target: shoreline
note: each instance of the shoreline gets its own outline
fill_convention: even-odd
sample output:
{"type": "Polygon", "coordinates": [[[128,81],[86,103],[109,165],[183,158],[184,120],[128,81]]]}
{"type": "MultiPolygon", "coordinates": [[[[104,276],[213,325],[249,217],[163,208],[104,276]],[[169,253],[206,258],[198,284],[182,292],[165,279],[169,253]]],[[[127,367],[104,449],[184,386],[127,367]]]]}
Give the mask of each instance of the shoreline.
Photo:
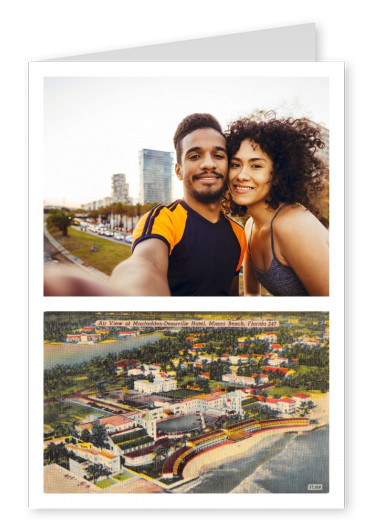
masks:
{"type": "MultiPolygon", "coordinates": [[[[229,444],[216,448],[211,449],[191,459],[184,468],[183,473],[183,479],[181,485],[182,487],[186,481],[190,481],[199,477],[201,472],[205,472],[222,464],[236,461],[248,454],[250,450],[263,442],[267,444],[267,439],[275,440],[290,432],[297,433],[297,428],[295,427],[276,430],[267,430],[254,435],[244,440],[229,444]]],[[[299,433],[310,432],[310,428],[305,430],[299,430],[299,433]]]]}
{"type": "Polygon", "coordinates": [[[200,477],[201,473],[225,463],[235,461],[242,458],[246,454],[253,448],[263,442],[268,443],[265,439],[283,437],[285,433],[309,433],[315,431],[324,427],[329,426],[329,416],[328,412],[329,396],[329,392],[315,399],[315,406],[308,418],[318,422],[303,429],[295,427],[264,431],[254,435],[244,440],[235,443],[223,445],[217,448],[210,449],[196,456],[189,461],[184,468],[183,473],[183,479],[179,485],[175,485],[177,490],[187,482],[200,477]]]}

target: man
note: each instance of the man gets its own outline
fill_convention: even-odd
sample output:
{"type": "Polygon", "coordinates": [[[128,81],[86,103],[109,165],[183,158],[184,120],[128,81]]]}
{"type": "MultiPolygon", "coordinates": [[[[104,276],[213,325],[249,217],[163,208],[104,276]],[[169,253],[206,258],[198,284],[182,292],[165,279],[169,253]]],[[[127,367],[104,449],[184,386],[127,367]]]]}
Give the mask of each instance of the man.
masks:
{"type": "Polygon", "coordinates": [[[246,246],[244,233],[241,226],[221,213],[221,199],[226,186],[228,163],[225,138],[218,122],[213,116],[206,114],[194,114],[185,118],[179,125],[174,136],[177,161],[175,168],[176,175],[183,182],[184,198],[166,206],[159,205],[143,216],[137,225],[133,235],[132,257],[117,266],[112,273],[111,282],[129,287],[134,295],[217,296],[224,295],[238,295],[238,274],[240,270],[246,246]]]}
{"type": "Polygon", "coordinates": [[[194,114],[186,117],[179,125],[174,136],[177,161],[175,168],[176,175],[183,183],[183,199],[166,206],[158,205],[140,219],[133,234],[132,256],[118,265],[114,270],[107,286],[81,278],[70,279],[68,274],[57,282],[50,279],[45,284],[45,295],[137,295],[154,296],[215,296],[238,295],[239,287],[238,277],[246,247],[245,235],[241,226],[221,213],[221,197],[227,186],[228,163],[225,138],[218,121],[210,114],[194,114]]]}

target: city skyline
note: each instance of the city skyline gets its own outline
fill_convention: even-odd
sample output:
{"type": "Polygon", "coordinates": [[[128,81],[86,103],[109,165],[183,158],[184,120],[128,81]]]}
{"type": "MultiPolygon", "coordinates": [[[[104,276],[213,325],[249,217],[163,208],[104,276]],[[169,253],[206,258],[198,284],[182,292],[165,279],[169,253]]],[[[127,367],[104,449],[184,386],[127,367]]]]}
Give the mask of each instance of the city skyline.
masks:
{"type": "MultiPolygon", "coordinates": [[[[307,117],[329,129],[329,83],[327,77],[249,77],[236,78],[220,77],[109,77],[99,78],[45,77],[44,106],[44,203],[78,208],[83,204],[109,195],[111,174],[124,173],[129,187],[129,196],[137,202],[140,195],[140,178],[138,166],[138,153],[143,149],[169,152],[174,151],[172,138],[178,124],[185,116],[194,112],[207,112],[215,115],[223,127],[236,118],[250,114],[259,109],[277,111],[277,117],[307,117]]],[[[172,199],[182,196],[181,184],[176,177],[173,181],[172,199]]]]}

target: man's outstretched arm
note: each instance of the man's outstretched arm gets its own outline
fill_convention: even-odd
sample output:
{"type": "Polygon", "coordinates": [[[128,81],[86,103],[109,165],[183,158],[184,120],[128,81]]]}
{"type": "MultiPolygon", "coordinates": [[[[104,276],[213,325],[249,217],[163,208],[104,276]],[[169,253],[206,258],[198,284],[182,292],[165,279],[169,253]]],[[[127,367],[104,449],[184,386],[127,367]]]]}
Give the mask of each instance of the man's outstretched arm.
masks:
{"type": "Polygon", "coordinates": [[[157,238],[152,238],[139,243],[135,248],[132,256],[115,267],[110,279],[110,285],[112,289],[119,289],[120,294],[139,296],[169,296],[171,293],[168,284],[167,276],[169,260],[168,259],[168,247],[163,241],[157,238]]]}
{"type": "Polygon", "coordinates": [[[114,270],[109,280],[96,278],[88,272],[80,270],[72,265],[45,268],[44,291],[45,296],[164,296],[171,295],[167,281],[168,261],[168,246],[162,241],[155,238],[141,242],[137,245],[132,256],[118,265],[114,270]]]}

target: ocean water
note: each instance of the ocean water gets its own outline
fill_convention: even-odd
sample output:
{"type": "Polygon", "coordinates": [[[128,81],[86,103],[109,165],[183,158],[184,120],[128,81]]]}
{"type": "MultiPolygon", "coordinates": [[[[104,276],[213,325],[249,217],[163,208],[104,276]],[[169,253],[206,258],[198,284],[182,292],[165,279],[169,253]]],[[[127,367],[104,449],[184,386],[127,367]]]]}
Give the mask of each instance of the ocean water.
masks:
{"type": "Polygon", "coordinates": [[[246,456],[241,459],[204,471],[198,479],[184,489],[184,492],[195,493],[311,493],[315,495],[329,492],[329,428],[322,428],[313,432],[298,434],[274,434],[270,438],[264,439],[256,446],[252,448],[246,456]],[[312,484],[321,485],[321,490],[309,491],[308,486],[312,484]]]}
{"type": "Polygon", "coordinates": [[[127,350],[131,350],[135,348],[139,348],[143,345],[156,342],[162,337],[162,334],[153,334],[128,338],[109,343],[80,344],[64,343],[57,345],[46,344],[44,347],[44,368],[48,369],[59,364],[76,364],[87,361],[97,356],[104,357],[111,353],[118,353],[127,350]]]}

